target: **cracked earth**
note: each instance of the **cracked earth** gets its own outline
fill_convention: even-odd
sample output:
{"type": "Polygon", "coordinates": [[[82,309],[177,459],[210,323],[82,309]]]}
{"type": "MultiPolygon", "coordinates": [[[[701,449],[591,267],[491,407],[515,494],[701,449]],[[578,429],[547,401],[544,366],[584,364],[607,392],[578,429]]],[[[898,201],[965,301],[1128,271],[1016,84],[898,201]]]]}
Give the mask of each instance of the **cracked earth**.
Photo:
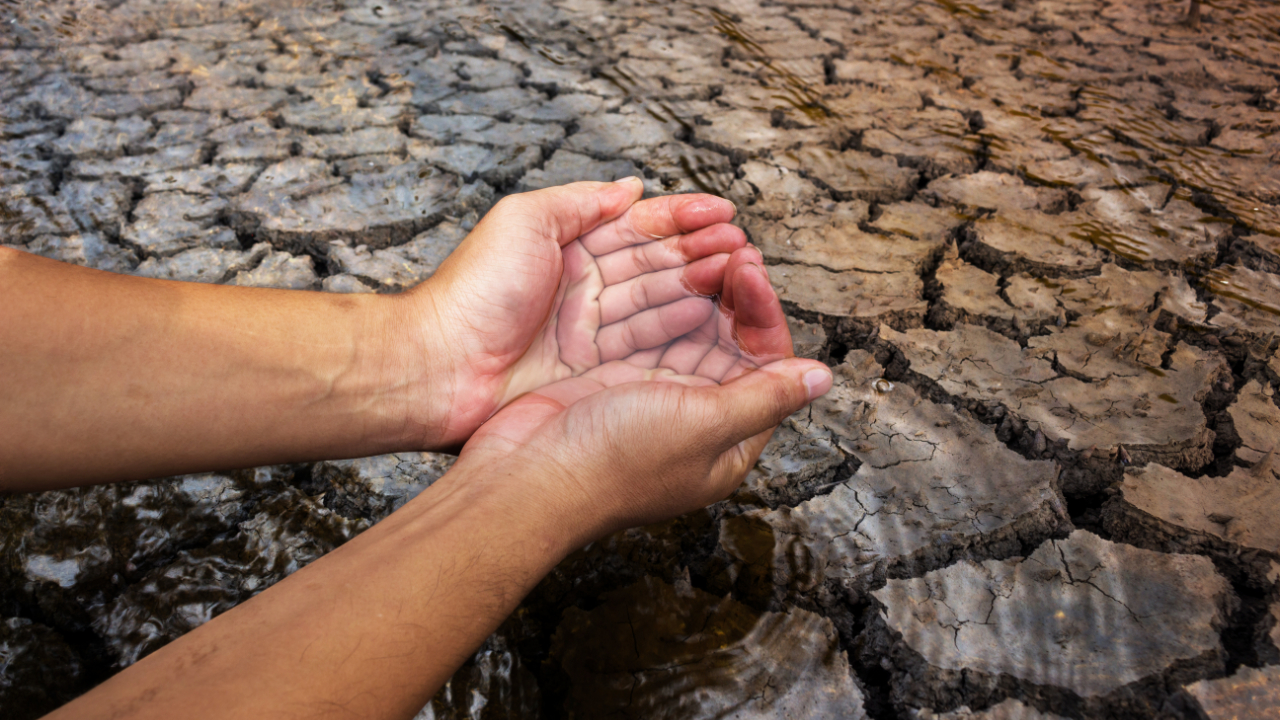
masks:
{"type": "MultiPolygon", "coordinates": [[[[621,532],[581,550],[556,569],[418,716],[424,718],[576,717],[973,719],[1273,717],[1280,700],[1280,403],[1280,9],[1259,0],[1215,0],[1188,24],[1185,3],[1082,0],[747,0],[482,2],[12,1],[0,6],[0,244],[103,270],[179,280],[343,292],[396,292],[426,279],[487,209],[503,195],[577,180],[643,176],[648,193],[713,192],[735,201],[790,316],[798,352],[835,368],[833,392],[784,423],[742,487],[728,501],[664,524],[621,532]]],[[[0,498],[0,704],[9,718],[37,717],[361,532],[443,475],[451,457],[411,453],[0,498]]]]}

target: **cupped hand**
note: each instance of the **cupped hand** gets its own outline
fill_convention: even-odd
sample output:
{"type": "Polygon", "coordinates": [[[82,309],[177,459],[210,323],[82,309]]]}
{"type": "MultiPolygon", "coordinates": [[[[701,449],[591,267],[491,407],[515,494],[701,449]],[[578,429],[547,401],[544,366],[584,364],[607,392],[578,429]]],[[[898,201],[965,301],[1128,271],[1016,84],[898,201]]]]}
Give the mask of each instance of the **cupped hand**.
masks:
{"type": "Polygon", "coordinates": [[[734,312],[717,312],[711,296],[722,293],[731,263],[759,264],[759,254],[733,255],[747,244],[742,231],[728,223],[735,213],[731,203],[709,195],[679,195],[637,201],[644,189],[635,178],[615,183],[581,183],[509,196],[489,212],[430,280],[408,294],[416,309],[414,325],[431,329],[430,392],[437,402],[424,402],[415,423],[441,447],[461,442],[502,406],[529,391],[621,361],[650,370],[663,367],[720,381],[745,366],[732,341],[725,342],[734,324],[734,312]]]}
{"type": "Polygon", "coordinates": [[[726,268],[723,299],[729,303],[694,335],[668,343],[657,364],[633,362],[636,356],[611,361],[519,397],[486,422],[464,446],[459,465],[479,467],[496,482],[532,483],[535,497],[543,498],[551,512],[564,518],[565,532],[580,533],[584,542],[616,529],[659,521],[713,503],[728,496],[741,482],[780,421],[829,389],[833,375],[823,363],[791,357],[791,340],[783,312],[753,249],[735,251],[726,268]],[[731,326],[730,342],[708,329],[721,323],[731,326]]]}

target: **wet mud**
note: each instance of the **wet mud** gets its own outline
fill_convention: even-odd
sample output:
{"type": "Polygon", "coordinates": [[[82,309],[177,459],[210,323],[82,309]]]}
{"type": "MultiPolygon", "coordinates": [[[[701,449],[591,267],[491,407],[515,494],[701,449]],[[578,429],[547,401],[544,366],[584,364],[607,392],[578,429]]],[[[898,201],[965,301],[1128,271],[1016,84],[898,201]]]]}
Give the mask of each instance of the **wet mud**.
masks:
{"type": "MultiPolygon", "coordinates": [[[[576,180],[641,175],[649,193],[713,192],[736,202],[739,222],[764,255],[803,355],[829,362],[838,377],[832,393],[785,422],[740,490],[706,511],[602,539],[566,558],[421,712],[419,718],[1262,718],[1276,706],[1280,657],[1280,459],[1280,7],[1258,0],[1181,3],[1083,0],[811,0],[455,2],[54,1],[0,3],[0,244],[104,270],[179,280],[344,292],[395,292],[425,280],[499,197],[576,180]]],[[[408,453],[0,498],[0,704],[6,717],[36,718],[360,533],[441,477],[451,457],[408,453]]]]}

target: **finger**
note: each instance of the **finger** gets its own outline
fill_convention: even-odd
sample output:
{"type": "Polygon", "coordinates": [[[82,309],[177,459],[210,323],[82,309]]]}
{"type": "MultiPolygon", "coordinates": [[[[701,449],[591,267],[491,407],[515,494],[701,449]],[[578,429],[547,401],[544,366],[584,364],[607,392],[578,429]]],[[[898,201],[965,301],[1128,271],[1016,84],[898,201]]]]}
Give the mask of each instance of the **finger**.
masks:
{"type": "Polygon", "coordinates": [[[740,228],[726,224],[718,224],[687,234],[631,246],[606,254],[597,256],[597,261],[606,285],[618,284],[642,274],[681,266],[695,260],[719,253],[733,253],[745,245],[746,239],[740,228]]]}
{"type": "Polygon", "coordinates": [[[715,399],[712,410],[715,418],[707,418],[713,423],[712,434],[719,439],[725,449],[777,426],[781,421],[830,389],[832,382],[832,373],[826,365],[816,361],[791,358],[777,361],[710,390],[715,399]]]}
{"type": "Polygon", "coordinates": [[[598,227],[622,216],[643,194],[643,183],[639,178],[631,177],[609,183],[599,182],[579,182],[512,195],[503,199],[477,225],[477,230],[491,230],[503,234],[510,233],[503,226],[517,218],[524,225],[531,223],[538,234],[555,239],[561,247],[598,227]]]}
{"type": "Polygon", "coordinates": [[[792,339],[780,301],[769,280],[765,268],[756,264],[744,264],[738,268],[732,278],[733,294],[735,306],[733,317],[733,334],[742,353],[762,364],[794,355],[792,339]]]}
{"type": "Polygon", "coordinates": [[[725,271],[724,286],[721,296],[721,304],[731,311],[735,310],[732,280],[738,269],[747,264],[764,265],[763,255],[753,246],[748,245],[733,252],[725,271]]]}
{"type": "Polygon", "coordinates": [[[725,268],[730,256],[723,252],[683,266],[641,275],[630,280],[605,287],[599,296],[601,324],[609,324],[647,309],[667,304],[686,297],[717,295],[722,286],[725,268]]]}
{"type": "Polygon", "coordinates": [[[601,362],[625,358],[637,351],[651,349],[665,344],[698,327],[714,312],[713,302],[704,298],[687,298],[673,303],[641,312],[624,320],[602,327],[597,335],[597,345],[599,349],[601,362]]]}
{"type": "Polygon", "coordinates": [[[735,445],[718,457],[709,476],[709,482],[722,489],[723,497],[727,497],[740,486],[745,477],[754,466],[761,453],[771,438],[776,428],[770,428],[735,445]]]}
{"type": "Polygon", "coordinates": [[[601,255],[632,245],[645,243],[675,235],[689,233],[719,223],[726,223],[733,219],[736,211],[732,203],[722,198],[704,194],[686,194],[652,198],[635,203],[614,222],[602,225],[583,237],[583,241],[594,254],[601,255]]]}
{"type": "Polygon", "coordinates": [[[596,345],[590,341],[601,325],[600,308],[596,300],[603,285],[592,257],[577,241],[565,246],[563,252],[564,271],[562,277],[562,285],[566,288],[556,319],[556,335],[561,361],[568,365],[575,374],[600,364],[596,345]]]}

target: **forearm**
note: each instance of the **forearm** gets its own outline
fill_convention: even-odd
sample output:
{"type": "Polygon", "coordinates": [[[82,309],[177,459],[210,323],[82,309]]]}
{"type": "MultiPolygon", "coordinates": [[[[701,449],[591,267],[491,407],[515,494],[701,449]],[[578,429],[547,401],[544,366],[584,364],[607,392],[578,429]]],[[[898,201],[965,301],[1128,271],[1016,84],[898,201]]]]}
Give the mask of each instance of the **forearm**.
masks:
{"type": "Polygon", "coordinates": [[[168,645],[56,713],[50,718],[313,718],[336,717],[411,718],[543,576],[581,539],[566,532],[556,513],[523,493],[522,484],[500,476],[468,476],[464,470],[451,472],[415,500],[357,538],[251,600],[168,645]]]}
{"type": "Polygon", "coordinates": [[[406,407],[424,379],[410,348],[388,340],[422,335],[402,332],[395,297],[347,296],[159,281],[93,271],[17,252],[0,251],[0,430],[0,490],[28,490],[301,460],[376,454],[422,442],[423,428],[405,428],[406,407]]]}

